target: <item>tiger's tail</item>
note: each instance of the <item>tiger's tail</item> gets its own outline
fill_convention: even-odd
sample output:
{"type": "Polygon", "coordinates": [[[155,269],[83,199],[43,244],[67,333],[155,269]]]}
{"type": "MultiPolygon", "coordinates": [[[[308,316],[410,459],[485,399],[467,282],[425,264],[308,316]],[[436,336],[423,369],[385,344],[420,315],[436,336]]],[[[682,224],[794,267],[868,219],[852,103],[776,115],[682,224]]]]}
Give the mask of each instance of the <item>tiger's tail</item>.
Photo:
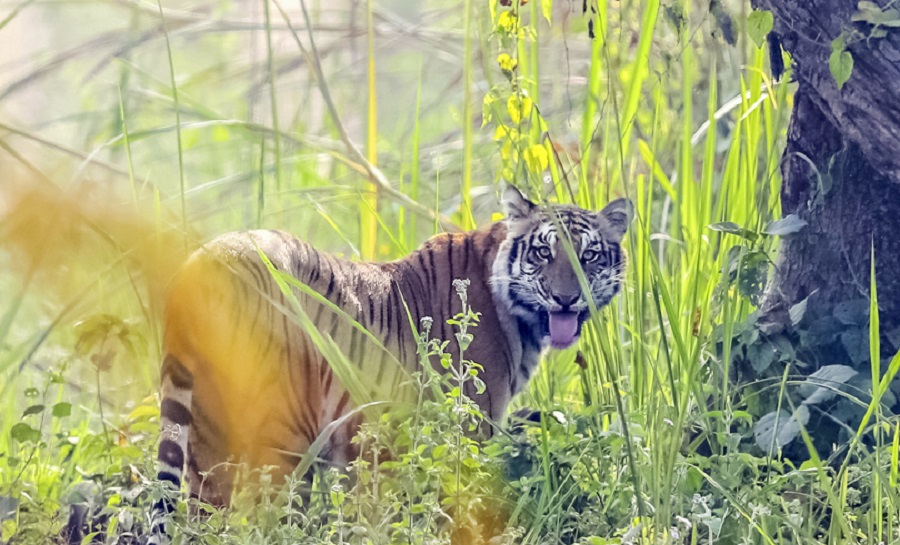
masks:
{"type": "MultiPolygon", "coordinates": [[[[157,457],[158,467],[157,481],[168,483],[175,492],[180,491],[184,473],[185,462],[187,457],[189,432],[192,421],[191,402],[193,387],[193,375],[178,359],[171,355],[166,355],[162,366],[161,377],[160,440],[157,457]]],[[[165,526],[168,517],[175,509],[175,503],[170,494],[155,502],[151,510],[150,517],[150,536],[146,545],[164,545],[170,542],[165,526]]]]}

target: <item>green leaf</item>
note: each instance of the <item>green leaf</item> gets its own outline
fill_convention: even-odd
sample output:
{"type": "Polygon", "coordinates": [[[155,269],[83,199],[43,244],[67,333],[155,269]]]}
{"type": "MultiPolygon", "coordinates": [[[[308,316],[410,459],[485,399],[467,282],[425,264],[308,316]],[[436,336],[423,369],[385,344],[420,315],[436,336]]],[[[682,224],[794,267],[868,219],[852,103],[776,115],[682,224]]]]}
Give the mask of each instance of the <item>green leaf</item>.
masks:
{"type": "Polygon", "coordinates": [[[807,297],[798,303],[792,306],[789,310],[789,314],[792,326],[797,326],[802,320],[805,315],[807,308],[808,301],[809,297],[807,297]]]}
{"type": "Polygon", "coordinates": [[[751,12],[747,19],[747,32],[759,49],[765,45],[766,37],[773,28],[774,20],[773,14],[769,11],[761,10],[751,12]]]}
{"type": "Polygon", "coordinates": [[[757,238],[757,234],[742,227],[734,222],[727,221],[712,224],[707,227],[714,231],[723,232],[736,235],[748,240],[752,241],[757,238]]]}
{"type": "Polygon", "coordinates": [[[61,402],[54,405],[52,409],[52,414],[54,417],[61,418],[70,416],[71,412],[71,403],[61,402]]]}
{"type": "Polygon", "coordinates": [[[39,414],[43,412],[46,407],[42,404],[30,405],[32,406],[27,407],[23,413],[23,417],[26,417],[30,415],[39,414]]]}
{"type": "Polygon", "coordinates": [[[836,394],[835,390],[855,376],[858,372],[850,366],[844,365],[826,365],[810,375],[805,382],[799,387],[800,394],[807,398],[802,403],[809,405],[820,403],[832,399],[836,394]]]}
{"type": "Polygon", "coordinates": [[[775,348],[771,344],[764,342],[758,342],[747,346],[747,358],[756,373],[761,373],[767,369],[775,360],[775,348]]]}
{"type": "Polygon", "coordinates": [[[549,24],[552,24],[552,12],[553,0],[541,0],[541,11],[543,16],[549,24]]]}
{"type": "Polygon", "coordinates": [[[877,3],[870,1],[860,1],[858,4],[858,11],[851,15],[851,21],[866,23],[875,26],[891,27],[895,28],[900,27],[900,10],[893,8],[888,8],[882,9],[877,3]]]}
{"type": "Polygon", "coordinates": [[[807,329],[801,331],[801,345],[805,345],[809,347],[815,347],[824,346],[833,342],[837,339],[839,334],[846,329],[845,326],[832,316],[824,316],[811,323],[807,329]]]}
{"type": "Polygon", "coordinates": [[[753,305],[758,305],[760,301],[767,279],[768,269],[768,258],[764,252],[758,251],[754,251],[746,254],[741,258],[738,280],[738,289],[741,294],[748,298],[753,305]]]}
{"type": "Polygon", "coordinates": [[[801,219],[795,214],[789,214],[789,215],[779,220],[771,221],[763,228],[762,232],[768,235],[777,236],[786,236],[798,232],[807,226],[807,222],[801,219]]]}
{"type": "Polygon", "coordinates": [[[860,329],[852,329],[841,333],[840,338],[841,342],[851,361],[855,365],[859,365],[865,362],[869,359],[869,354],[870,350],[869,343],[868,331],[864,332],[860,329]]]}
{"type": "Polygon", "coordinates": [[[840,322],[846,325],[852,325],[861,326],[866,324],[869,319],[869,310],[870,302],[866,299],[857,299],[842,302],[837,304],[834,309],[833,314],[840,322]]]}
{"type": "Polygon", "coordinates": [[[847,50],[843,34],[832,41],[832,51],[829,60],[829,65],[830,71],[836,82],[840,90],[843,86],[849,79],[853,69],[854,63],[852,55],[847,50]]]}
{"type": "Polygon", "coordinates": [[[784,410],[769,413],[760,418],[754,429],[754,435],[757,445],[767,452],[771,447],[780,448],[790,443],[800,434],[801,427],[808,423],[810,414],[807,405],[800,405],[792,416],[784,410]]]}
{"type": "Polygon", "coordinates": [[[21,442],[31,442],[35,443],[39,441],[41,437],[40,431],[36,430],[28,424],[21,421],[13,426],[10,431],[10,436],[15,440],[21,442]]]}

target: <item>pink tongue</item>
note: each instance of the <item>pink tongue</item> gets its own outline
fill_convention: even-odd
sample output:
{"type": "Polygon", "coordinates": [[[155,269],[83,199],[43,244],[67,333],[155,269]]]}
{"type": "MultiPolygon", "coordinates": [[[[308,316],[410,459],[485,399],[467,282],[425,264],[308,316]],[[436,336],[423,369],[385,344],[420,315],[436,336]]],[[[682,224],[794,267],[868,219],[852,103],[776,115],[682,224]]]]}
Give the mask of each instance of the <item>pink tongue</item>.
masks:
{"type": "Polygon", "coordinates": [[[578,324],[577,313],[565,312],[551,312],[549,315],[549,328],[551,344],[554,348],[566,348],[575,342],[577,333],[578,324]]]}

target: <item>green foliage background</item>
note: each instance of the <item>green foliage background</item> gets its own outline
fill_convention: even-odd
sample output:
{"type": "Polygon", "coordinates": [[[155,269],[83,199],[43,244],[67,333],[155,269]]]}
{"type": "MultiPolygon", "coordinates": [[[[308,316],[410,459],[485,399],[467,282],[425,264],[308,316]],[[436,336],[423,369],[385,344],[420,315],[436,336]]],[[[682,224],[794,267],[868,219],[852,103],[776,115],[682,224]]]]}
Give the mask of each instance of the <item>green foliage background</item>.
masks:
{"type": "Polygon", "coordinates": [[[898,541],[897,425],[870,396],[839,395],[870,409],[849,449],[816,450],[801,421],[791,439],[792,457],[782,457],[781,441],[760,441],[753,431],[768,413],[791,415],[806,397],[792,378],[801,358],[776,346],[763,355],[744,347],[777,240],[803,226],[779,224],[780,161],[791,104],[790,74],[777,83],[768,75],[767,18],[732,0],[555,1],[505,2],[306,1],[244,1],[55,3],[28,0],[0,5],[0,244],[0,542],[44,544],[58,538],[72,503],[90,504],[95,540],[125,543],[145,522],[147,502],[163,492],[152,481],[162,291],[171,272],[193,247],[223,231],[261,227],[286,229],[328,251],[358,258],[397,259],[434,233],[496,220],[500,182],[514,183],[539,200],[573,202],[594,210],[619,195],[633,199],[638,213],[626,244],[631,261],[624,293],[590,322],[578,349],[550,354],[515,405],[544,412],[542,422],[482,445],[464,440],[464,427],[481,421],[476,407],[420,375],[421,386],[447,392],[421,404],[416,415],[389,414],[362,432],[403,464],[355,468],[356,486],[334,473],[319,477],[325,493],[300,510],[294,487],[274,494],[272,502],[245,501],[207,518],[183,515],[177,528],[203,543],[439,543],[451,539],[450,520],[483,530],[498,543],[869,543],[898,541]],[[748,379],[747,366],[773,370],[748,379]],[[504,513],[500,522],[483,519],[492,510],[504,513]]]}

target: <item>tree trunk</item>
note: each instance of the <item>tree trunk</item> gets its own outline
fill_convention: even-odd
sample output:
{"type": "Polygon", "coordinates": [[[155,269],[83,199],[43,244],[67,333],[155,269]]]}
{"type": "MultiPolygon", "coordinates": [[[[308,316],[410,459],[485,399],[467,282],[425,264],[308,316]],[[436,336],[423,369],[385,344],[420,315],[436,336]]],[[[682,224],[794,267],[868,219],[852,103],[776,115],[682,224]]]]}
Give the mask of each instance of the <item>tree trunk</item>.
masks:
{"type": "MultiPolygon", "coordinates": [[[[782,167],[782,206],[784,215],[795,214],[809,223],[806,228],[783,241],[774,273],[761,309],[763,332],[773,334],[792,328],[788,310],[808,297],[807,314],[813,320],[833,315],[838,303],[869,298],[870,252],[874,249],[882,336],[900,328],[900,30],[886,28],[887,35],[875,38],[870,24],[850,22],[857,9],[857,0],[751,0],[755,8],[772,11],[774,18],[773,32],[794,61],[793,75],[798,84],[782,167]],[[840,90],[829,69],[831,42],[843,32],[854,61],[851,77],[840,90]]],[[[876,0],[882,6],[889,0],[876,0]]]]}

